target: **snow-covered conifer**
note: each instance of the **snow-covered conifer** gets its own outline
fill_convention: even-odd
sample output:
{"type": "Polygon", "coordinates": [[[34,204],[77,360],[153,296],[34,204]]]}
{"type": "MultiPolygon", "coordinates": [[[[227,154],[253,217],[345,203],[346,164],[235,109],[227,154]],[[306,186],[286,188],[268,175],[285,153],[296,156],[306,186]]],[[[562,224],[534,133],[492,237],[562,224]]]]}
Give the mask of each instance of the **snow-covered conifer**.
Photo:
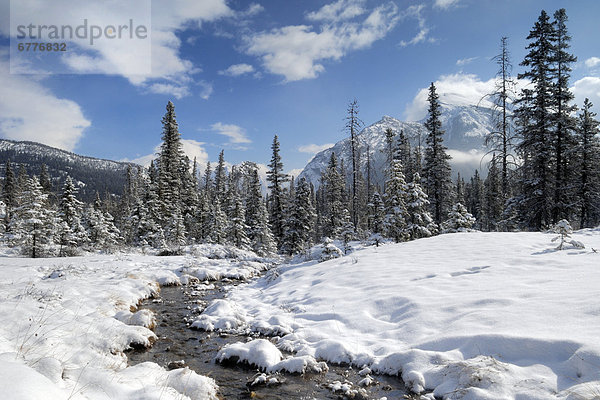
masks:
{"type": "Polygon", "coordinates": [[[385,235],[393,239],[397,242],[402,241],[406,239],[405,232],[407,215],[405,199],[406,197],[405,186],[406,184],[403,172],[403,167],[400,160],[394,160],[392,166],[390,173],[390,178],[386,181],[384,197],[386,208],[386,213],[384,225],[385,229],[385,235]]]}
{"type": "Polygon", "coordinates": [[[280,143],[276,134],[271,147],[272,151],[272,157],[268,167],[267,176],[268,186],[270,194],[268,207],[272,232],[278,244],[282,244],[284,233],[285,217],[284,212],[285,204],[283,184],[289,180],[288,176],[283,173],[283,165],[280,154],[280,143]]]}
{"type": "Polygon", "coordinates": [[[371,232],[380,234],[384,232],[384,225],[386,212],[384,203],[378,191],[375,191],[372,195],[368,206],[369,210],[369,217],[371,229],[371,232]]]}
{"type": "Polygon", "coordinates": [[[268,223],[268,215],[266,207],[262,197],[261,186],[257,170],[253,169],[251,173],[249,185],[248,196],[246,202],[246,223],[248,227],[248,236],[252,248],[258,255],[263,256],[268,255],[276,251],[276,244],[268,223]]]}
{"type": "Polygon", "coordinates": [[[52,252],[52,248],[55,230],[56,216],[55,211],[50,208],[48,202],[48,195],[44,193],[43,189],[40,184],[38,178],[34,176],[33,178],[24,178],[25,182],[16,200],[17,205],[13,210],[13,215],[10,221],[9,228],[9,241],[12,245],[19,246],[24,254],[33,258],[47,256],[52,252]]]}
{"type": "Polygon", "coordinates": [[[435,222],[439,224],[448,210],[451,199],[452,190],[451,173],[449,162],[450,157],[447,153],[447,149],[443,143],[444,130],[442,129],[440,104],[438,95],[435,87],[432,82],[429,89],[428,100],[429,104],[428,113],[428,118],[425,124],[428,134],[426,139],[427,147],[425,153],[424,177],[425,181],[425,188],[429,198],[431,211],[435,222]]]}
{"type": "Polygon", "coordinates": [[[245,221],[245,210],[239,195],[236,192],[232,201],[234,206],[230,213],[229,220],[229,225],[227,231],[227,236],[228,242],[241,249],[247,250],[251,248],[251,243],[246,233],[249,228],[245,221]]]}
{"type": "Polygon", "coordinates": [[[295,196],[290,206],[289,214],[285,224],[285,232],[281,247],[283,251],[291,255],[302,252],[309,248],[312,242],[316,214],[312,199],[309,185],[303,177],[299,181],[295,190],[295,196]]]}
{"type": "Polygon", "coordinates": [[[470,231],[473,226],[475,222],[475,218],[471,215],[463,205],[459,203],[456,203],[448,215],[448,218],[443,222],[442,227],[442,233],[466,232],[470,231]]]}
{"type": "Polygon", "coordinates": [[[427,196],[420,185],[421,179],[419,174],[415,173],[411,182],[406,185],[406,199],[407,221],[405,231],[405,235],[411,240],[433,236],[437,231],[437,227],[428,211],[429,207],[429,201],[427,196]]]}

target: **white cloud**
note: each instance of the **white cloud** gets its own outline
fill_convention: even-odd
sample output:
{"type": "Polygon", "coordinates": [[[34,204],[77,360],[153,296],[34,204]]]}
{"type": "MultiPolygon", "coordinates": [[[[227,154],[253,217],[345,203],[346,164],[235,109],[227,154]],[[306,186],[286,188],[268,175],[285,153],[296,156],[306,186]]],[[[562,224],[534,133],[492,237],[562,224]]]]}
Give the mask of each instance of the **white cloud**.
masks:
{"type": "Polygon", "coordinates": [[[593,108],[595,112],[600,113],[600,77],[593,77],[589,76],[578,80],[574,83],[571,89],[575,97],[576,104],[582,106],[585,98],[587,98],[594,104],[593,108]]]}
{"type": "Polygon", "coordinates": [[[246,135],[246,131],[242,127],[232,124],[225,124],[218,122],[210,126],[212,130],[221,135],[228,137],[229,139],[228,145],[238,145],[237,148],[240,149],[245,149],[244,147],[239,145],[253,143],[246,135]]]}
{"type": "Polygon", "coordinates": [[[351,19],[365,13],[366,11],[363,6],[366,0],[339,0],[335,2],[324,6],[317,11],[311,12],[306,15],[307,19],[311,21],[319,21],[336,22],[351,19]]]}
{"type": "Polygon", "coordinates": [[[208,99],[213,92],[213,87],[211,83],[205,81],[204,81],[197,82],[201,89],[199,93],[200,97],[205,100],[209,100],[208,99]]]}
{"type": "Polygon", "coordinates": [[[434,3],[434,8],[444,9],[444,10],[448,9],[457,5],[460,0],[435,0],[434,3]]]}
{"type": "MultiPolygon", "coordinates": [[[[486,81],[481,81],[476,75],[470,74],[453,74],[442,76],[434,82],[437,93],[440,98],[440,102],[453,105],[480,105],[488,107],[493,105],[484,97],[494,91],[495,79],[491,79],[486,81]]],[[[427,99],[429,87],[426,87],[419,90],[412,103],[408,105],[404,113],[405,119],[412,121],[420,120],[426,116],[428,104],[427,99]]]]}
{"type": "MultiPolygon", "coordinates": [[[[78,40],[76,45],[69,45],[69,50],[63,58],[66,68],[75,73],[101,73],[124,76],[132,84],[153,93],[167,94],[179,97],[190,95],[192,86],[197,83],[195,77],[200,71],[191,61],[183,58],[180,52],[181,41],[177,35],[179,31],[187,28],[200,29],[203,23],[235,16],[235,12],[228,7],[226,0],[207,0],[199,1],[174,0],[166,2],[153,0],[151,10],[151,63],[140,49],[132,49],[125,40],[100,40],[92,46],[84,40],[78,40]],[[146,68],[150,64],[151,70],[146,68]]],[[[108,10],[95,2],[73,2],[69,0],[54,0],[50,3],[36,0],[21,0],[18,9],[24,10],[21,19],[35,19],[44,24],[69,25],[77,26],[82,23],[81,16],[88,18],[91,24],[106,26],[122,20],[124,14],[129,18],[148,13],[151,7],[133,8],[143,0],[122,2],[108,10]]],[[[260,11],[260,6],[251,5],[248,12],[252,14],[260,11]]],[[[2,32],[6,31],[6,27],[2,26],[2,32]]]]}
{"type": "Polygon", "coordinates": [[[463,66],[469,64],[479,58],[480,57],[469,57],[471,58],[466,58],[457,60],[456,63],[457,66],[463,66]]]}
{"type": "Polygon", "coordinates": [[[254,72],[254,67],[251,65],[243,63],[239,64],[236,64],[232,65],[226,69],[218,72],[221,75],[236,77],[241,75],[250,73],[254,72]]]}
{"type": "Polygon", "coordinates": [[[589,57],[585,62],[586,67],[591,68],[593,68],[597,66],[600,66],[600,58],[598,57],[589,57]]]}
{"type": "Polygon", "coordinates": [[[30,76],[9,75],[9,62],[5,59],[5,51],[0,56],[0,119],[0,136],[7,139],[35,141],[66,150],[72,151],[82,137],[86,128],[90,127],[91,123],[84,115],[79,105],[74,101],[57,97],[39,82],[30,76]]]}
{"type": "Polygon", "coordinates": [[[318,153],[329,148],[333,147],[335,145],[332,143],[327,143],[321,145],[315,144],[311,144],[303,145],[298,147],[298,151],[303,153],[314,154],[318,153]]]}
{"type": "Polygon", "coordinates": [[[492,159],[492,155],[477,149],[472,149],[468,151],[462,151],[454,149],[448,149],[447,152],[451,159],[450,163],[458,167],[462,165],[467,166],[471,166],[475,169],[483,169],[480,167],[488,165],[486,164],[492,159]]]}
{"type": "Polygon", "coordinates": [[[424,9],[424,5],[423,4],[419,5],[415,5],[411,6],[403,13],[402,18],[415,18],[418,23],[418,31],[416,35],[411,39],[407,41],[401,40],[399,44],[402,47],[406,47],[410,45],[415,45],[426,41],[429,42],[433,42],[436,40],[428,36],[430,29],[427,25],[425,19],[422,15],[422,10],[424,9]]]}
{"type": "MultiPolygon", "coordinates": [[[[326,69],[321,62],[328,60],[339,60],[349,52],[366,48],[376,41],[385,37],[390,30],[394,28],[399,18],[397,6],[392,2],[375,8],[363,21],[359,22],[338,19],[321,25],[317,31],[312,26],[304,25],[287,26],[252,35],[247,39],[246,50],[248,54],[260,57],[264,68],[271,73],[285,76],[286,82],[315,78],[326,69]]],[[[320,17],[325,18],[322,9],[316,13],[323,13],[320,17]]],[[[311,18],[317,18],[315,13],[311,18]]]]}

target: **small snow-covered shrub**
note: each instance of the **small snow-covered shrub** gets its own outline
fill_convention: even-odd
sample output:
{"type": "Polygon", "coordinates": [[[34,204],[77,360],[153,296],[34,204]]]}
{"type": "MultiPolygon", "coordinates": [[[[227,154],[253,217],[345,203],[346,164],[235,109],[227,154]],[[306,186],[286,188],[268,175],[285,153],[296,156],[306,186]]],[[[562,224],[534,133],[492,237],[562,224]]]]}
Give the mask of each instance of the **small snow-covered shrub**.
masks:
{"type": "Polygon", "coordinates": [[[573,247],[582,249],[586,247],[580,242],[572,239],[570,240],[572,232],[572,228],[570,224],[566,219],[561,219],[557,224],[552,227],[552,232],[556,233],[560,236],[553,237],[552,242],[560,240],[560,242],[556,249],[559,250],[563,250],[565,243],[571,244],[573,247]]]}
{"type": "Polygon", "coordinates": [[[328,237],[324,237],[322,245],[322,251],[320,257],[320,261],[325,261],[336,258],[341,257],[343,254],[341,250],[333,243],[333,240],[328,237]]]}
{"type": "Polygon", "coordinates": [[[381,244],[384,240],[383,236],[379,233],[374,233],[370,235],[368,239],[368,243],[369,245],[373,245],[377,247],[381,244]]]}
{"type": "Polygon", "coordinates": [[[456,203],[448,215],[448,219],[442,223],[442,233],[469,232],[476,221],[475,219],[467,210],[461,203],[456,203]]]}

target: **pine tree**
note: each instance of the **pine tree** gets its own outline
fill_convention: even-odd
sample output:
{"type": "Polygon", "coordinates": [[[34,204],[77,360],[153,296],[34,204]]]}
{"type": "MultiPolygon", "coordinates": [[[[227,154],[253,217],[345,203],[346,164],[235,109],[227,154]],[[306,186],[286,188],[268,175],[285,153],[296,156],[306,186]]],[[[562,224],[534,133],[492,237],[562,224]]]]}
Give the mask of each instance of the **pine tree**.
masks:
{"type": "Polygon", "coordinates": [[[419,173],[415,173],[411,182],[406,185],[406,202],[407,218],[405,230],[405,236],[410,240],[433,236],[437,232],[437,228],[429,212],[429,201],[427,196],[420,185],[421,179],[419,173]]]}
{"type": "Polygon", "coordinates": [[[386,207],[385,228],[386,236],[393,238],[397,243],[406,239],[405,232],[407,215],[405,199],[406,195],[405,188],[406,184],[403,172],[403,167],[400,160],[394,160],[392,167],[390,178],[386,182],[384,195],[386,207]]]}
{"type": "Polygon", "coordinates": [[[359,152],[358,135],[360,128],[363,124],[361,120],[358,117],[359,108],[357,100],[355,99],[350,102],[347,109],[346,128],[349,132],[350,136],[351,152],[352,182],[352,203],[351,201],[352,207],[351,219],[355,229],[356,230],[359,224],[359,214],[361,211],[359,205],[359,172],[358,168],[359,164],[359,152]]]}
{"type": "Polygon", "coordinates": [[[284,210],[285,202],[283,186],[289,179],[287,175],[283,173],[283,165],[280,154],[280,143],[276,134],[271,147],[272,151],[272,156],[267,173],[268,189],[270,190],[269,207],[269,213],[272,232],[279,246],[282,244],[284,233],[284,210]]]}
{"type": "Polygon", "coordinates": [[[577,180],[578,194],[579,228],[592,227],[597,225],[600,220],[600,141],[598,136],[600,123],[595,119],[596,113],[591,111],[593,104],[586,98],[581,112],[579,116],[577,133],[578,143],[577,156],[578,162],[576,166],[579,173],[577,180]]]}
{"type": "Polygon", "coordinates": [[[555,83],[552,89],[553,100],[555,103],[552,118],[554,129],[553,139],[555,164],[554,181],[554,194],[552,214],[552,220],[555,224],[561,219],[568,217],[568,206],[572,202],[570,194],[574,191],[570,177],[571,172],[568,159],[576,146],[573,134],[575,127],[574,113],[577,107],[570,104],[574,97],[569,88],[569,81],[572,64],[577,61],[576,57],[568,53],[570,38],[566,25],[567,17],[564,7],[554,13],[554,35],[553,39],[554,45],[552,49],[551,60],[553,64],[553,76],[555,83]]]}
{"type": "Polygon", "coordinates": [[[443,144],[443,132],[440,118],[441,114],[440,108],[439,97],[436,92],[435,86],[432,82],[429,89],[428,101],[429,103],[428,114],[428,118],[425,124],[428,134],[426,141],[428,146],[425,152],[425,164],[424,168],[425,178],[425,188],[430,200],[430,205],[435,223],[441,223],[443,217],[447,212],[451,198],[450,197],[452,192],[451,171],[449,163],[450,156],[446,153],[447,149],[443,144]]]}
{"type": "Polygon", "coordinates": [[[276,252],[276,248],[275,241],[268,223],[268,215],[266,207],[262,197],[261,186],[257,170],[253,168],[250,179],[250,185],[246,202],[246,224],[248,227],[248,237],[253,251],[260,256],[265,256],[276,252]]]}
{"type": "Polygon", "coordinates": [[[517,106],[516,113],[518,130],[522,140],[517,148],[519,155],[523,161],[521,175],[522,196],[520,206],[520,213],[524,227],[535,230],[539,230],[551,223],[551,214],[553,207],[552,179],[553,175],[552,165],[555,161],[553,155],[552,130],[554,99],[554,90],[552,82],[552,78],[555,73],[552,63],[554,48],[553,42],[555,35],[555,31],[546,12],[542,11],[536,23],[527,38],[530,42],[527,47],[529,51],[520,65],[529,68],[523,73],[518,75],[518,79],[527,79],[531,81],[532,88],[526,88],[521,91],[520,97],[516,102],[517,106]]]}
{"type": "Polygon", "coordinates": [[[315,210],[310,193],[310,188],[305,178],[301,178],[298,182],[295,192],[295,196],[291,205],[285,225],[285,232],[282,244],[282,250],[290,255],[302,252],[308,249],[312,243],[312,239],[314,235],[314,224],[316,215],[315,210]]]}

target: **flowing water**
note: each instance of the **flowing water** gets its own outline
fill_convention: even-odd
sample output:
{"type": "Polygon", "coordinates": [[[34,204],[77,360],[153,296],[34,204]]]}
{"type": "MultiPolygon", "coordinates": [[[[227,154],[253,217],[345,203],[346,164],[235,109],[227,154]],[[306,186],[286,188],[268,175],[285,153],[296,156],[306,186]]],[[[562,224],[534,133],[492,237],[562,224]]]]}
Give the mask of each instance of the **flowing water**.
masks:
{"type": "Polygon", "coordinates": [[[162,287],[160,299],[151,299],[144,302],[141,307],[152,310],[158,319],[155,332],[159,339],[152,348],[145,350],[133,350],[127,353],[130,365],[151,361],[168,368],[188,367],[199,374],[213,377],[219,386],[219,396],[223,399],[246,399],[250,398],[279,400],[296,399],[340,399],[344,398],[367,399],[379,399],[386,396],[388,400],[412,398],[399,377],[371,375],[377,383],[365,388],[366,392],[347,396],[332,392],[328,385],[334,381],[351,382],[354,389],[359,389],[358,382],[365,377],[359,375],[357,369],[346,366],[329,365],[329,372],[321,374],[275,374],[276,380],[283,383],[250,387],[249,383],[259,371],[251,367],[240,365],[222,365],[214,362],[217,352],[225,344],[248,340],[246,336],[230,335],[192,330],[187,327],[186,322],[194,317],[198,305],[204,305],[214,299],[223,297],[228,283],[217,282],[208,286],[204,284],[178,287],[162,287]]]}

